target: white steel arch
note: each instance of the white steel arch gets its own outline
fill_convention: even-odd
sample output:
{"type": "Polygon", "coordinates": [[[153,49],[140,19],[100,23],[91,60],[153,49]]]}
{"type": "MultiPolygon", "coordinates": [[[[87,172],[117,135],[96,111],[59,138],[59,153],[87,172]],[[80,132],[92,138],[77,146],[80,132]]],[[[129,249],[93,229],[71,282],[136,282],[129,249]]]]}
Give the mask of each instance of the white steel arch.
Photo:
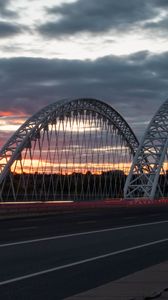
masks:
{"type": "Polygon", "coordinates": [[[163,169],[163,163],[167,152],[168,144],[168,98],[161,106],[156,113],[149,124],[145,133],[141,141],[135,156],[134,157],[130,172],[127,178],[124,189],[124,198],[130,198],[143,197],[151,199],[151,200],[157,197],[161,197],[163,196],[162,192],[158,183],[160,174],[163,169]]]}
{"type": "MultiPolygon", "coordinates": [[[[26,121],[15,133],[5,144],[0,151],[0,185],[2,185],[4,180],[8,174],[10,175],[10,169],[14,161],[19,159],[22,150],[26,148],[31,148],[31,140],[37,140],[40,135],[40,131],[56,120],[59,116],[60,119],[69,116],[69,112],[73,111],[81,114],[85,111],[90,111],[96,114],[100,115],[104,118],[117,129],[120,134],[126,142],[133,156],[135,154],[138,147],[138,141],[136,137],[131,129],[127,123],[119,113],[109,105],[99,100],[93,99],[79,99],[71,100],[67,99],[65,100],[61,100],[47,106],[35,114],[26,121]]],[[[11,186],[13,185],[11,176],[9,176],[11,186]]]]}

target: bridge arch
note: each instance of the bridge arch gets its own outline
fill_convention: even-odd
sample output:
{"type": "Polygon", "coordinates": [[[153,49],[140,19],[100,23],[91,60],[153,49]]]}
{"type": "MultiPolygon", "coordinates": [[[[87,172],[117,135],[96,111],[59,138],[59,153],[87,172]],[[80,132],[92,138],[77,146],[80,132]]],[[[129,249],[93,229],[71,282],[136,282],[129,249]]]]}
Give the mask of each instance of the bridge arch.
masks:
{"type": "MultiPolygon", "coordinates": [[[[57,140],[61,143],[64,138],[64,144],[72,142],[70,151],[66,147],[61,150],[68,153],[64,158],[64,165],[68,164],[68,157],[75,147],[72,140],[75,135],[73,131],[77,130],[76,137],[76,144],[80,139],[81,123],[82,125],[83,136],[81,142],[86,146],[76,145],[77,149],[82,147],[86,150],[88,146],[86,137],[88,129],[90,136],[90,141],[93,136],[95,140],[101,134],[101,146],[108,148],[105,139],[109,138],[110,134],[115,135],[116,148],[118,147],[117,140],[119,136],[121,145],[128,149],[133,157],[138,147],[138,140],[128,124],[120,114],[108,104],[99,100],[82,98],[84,99],[70,99],[58,101],[45,107],[27,120],[13,135],[4,145],[0,151],[0,196],[2,201],[6,201],[12,199],[17,201],[21,197],[25,200],[37,200],[39,199],[46,200],[49,194],[45,188],[46,172],[50,167],[50,173],[52,173],[52,178],[49,179],[49,185],[53,185],[52,189],[54,189],[53,179],[55,170],[53,168],[58,153],[56,153],[58,147],[57,140]],[[39,171],[44,185],[40,187],[41,193],[40,199],[37,192],[39,183],[38,176],[39,171]],[[29,160],[30,167],[28,173],[26,171],[26,160],[29,160]],[[30,187],[28,181],[31,182],[33,191],[31,195],[29,191],[30,187]],[[68,127],[71,127],[73,123],[73,129],[69,135],[65,133],[70,131],[68,127]],[[45,168],[43,158],[44,152],[46,152],[45,161],[45,168]],[[101,127],[101,131],[97,132],[96,126],[101,127]],[[16,178],[19,183],[19,187],[15,184],[16,178]],[[91,138],[92,130],[96,132],[91,138]],[[100,132],[109,132],[105,135],[100,132]],[[55,146],[51,147],[55,141],[55,146]],[[35,164],[39,167],[35,169],[35,164]],[[40,170],[39,164],[42,165],[40,170]],[[38,160],[35,158],[37,154],[38,160]],[[32,177],[32,172],[34,172],[32,177]]],[[[59,171],[62,175],[62,165],[60,162],[59,171]]],[[[86,153],[85,165],[89,164],[86,153]]],[[[98,164],[94,161],[93,154],[90,154],[93,163],[98,164]]],[[[57,198],[53,195],[52,200],[57,198]]],[[[99,144],[99,153],[101,148],[99,144]]],[[[81,151],[81,155],[85,155],[81,151]]],[[[80,154],[78,150],[78,157],[80,154]]],[[[85,169],[89,172],[88,168],[85,169]]],[[[58,178],[57,183],[58,186],[58,178]]]]}
{"type": "Polygon", "coordinates": [[[166,157],[167,160],[168,138],[168,98],[160,107],[154,116],[149,124],[141,141],[135,156],[134,157],[130,172],[127,178],[124,189],[124,198],[131,198],[142,197],[149,198],[152,200],[157,197],[164,197],[164,192],[162,188],[163,184],[160,184],[163,180],[159,180],[160,174],[164,177],[164,187],[168,185],[167,177],[167,173],[165,177],[165,172],[163,164],[166,157]]]}

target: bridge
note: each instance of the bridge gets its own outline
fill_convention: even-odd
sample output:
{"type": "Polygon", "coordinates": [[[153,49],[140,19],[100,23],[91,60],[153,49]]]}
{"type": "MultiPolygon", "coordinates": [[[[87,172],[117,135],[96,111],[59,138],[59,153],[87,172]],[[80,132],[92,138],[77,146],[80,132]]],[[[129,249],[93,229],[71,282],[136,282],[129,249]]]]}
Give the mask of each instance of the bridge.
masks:
{"type": "MultiPolygon", "coordinates": [[[[109,298],[109,291],[106,286],[101,294],[101,285],[107,284],[113,284],[120,289],[115,280],[164,261],[168,260],[168,206],[166,200],[160,201],[151,200],[167,196],[167,118],[168,100],[163,104],[152,119],[140,143],[129,125],[118,112],[109,105],[101,101],[93,99],[76,99],[56,102],[46,107],[28,119],[3,146],[0,152],[0,180],[1,214],[4,207],[5,219],[0,219],[0,283],[1,299],[16,299],[54,299],[60,300],[72,296],[74,300],[80,297],[74,296],[86,290],[88,295],[90,289],[98,287],[98,298],[104,297],[106,290],[109,298]],[[66,200],[77,200],[72,203],[57,203],[59,199],[66,200]],[[11,219],[9,212],[11,206],[16,207],[15,212],[11,219]],[[128,201],[108,200],[117,197],[128,199],[128,201]],[[55,211],[46,209],[47,205],[58,207],[55,211]],[[28,206],[26,214],[20,211],[23,205],[28,206]],[[38,213],[34,215],[30,211],[31,206],[37,209],[38,213]],[[91,201],[95,199],[103,199],[106,201],[91,201]],[[21,205],[20,200],[29,202],[21,205]],[[138,205],[140,201],[148,205],[138,205]],[[137,197],[143,200],[134,201],[137,197]]],[[[152,292],[157,287],[155,277],[152,284],[151,276],[147,272],[152,292]]],[[[116,294],[112,291],[110,295],[113,299],[116,294]]],[[[143,290],[143,286],[138,285],[138,290],[143,290]]],[[[163,278],[166,280],[164,264],[163,278]]],[[[161,273],[159,265],[159,279],[161,273]]],[[[127,276],[124,287],[128,281],[127,276]]]]}
{"type": "Polygon", "coordinates": [[[121,115],[110,105],[100,100],[83,98],[71,100],[61,100],[47,106],[28,119],[4,145],[0,151],[0,198],[1,202],[12,201],[35,201],[58,200],[87,200],[117,198],[147,198],[152,199],[168,196],[168,188],[167,152],[168,144],[168,100],[160,107],[148,126],[140,143],[131,128],[121,115]]]}

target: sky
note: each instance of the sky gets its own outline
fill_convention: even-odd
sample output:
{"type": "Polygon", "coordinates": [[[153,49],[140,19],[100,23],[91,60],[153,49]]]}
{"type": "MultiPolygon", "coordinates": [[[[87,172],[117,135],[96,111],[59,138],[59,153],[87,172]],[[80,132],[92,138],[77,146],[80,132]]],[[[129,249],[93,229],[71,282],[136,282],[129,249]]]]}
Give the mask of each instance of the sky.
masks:
{"type": "Polygon", "coordinates": [[[26,118],[45,106],[60,99],[69,98],[91,97],[106,101],[116,109],[126,120],[140,139],[148,123],[158,108],[168,98],[168,0],[162,0],[75,0],[0,0],[0,147],[8,138],[23,122],[26,118]]]}

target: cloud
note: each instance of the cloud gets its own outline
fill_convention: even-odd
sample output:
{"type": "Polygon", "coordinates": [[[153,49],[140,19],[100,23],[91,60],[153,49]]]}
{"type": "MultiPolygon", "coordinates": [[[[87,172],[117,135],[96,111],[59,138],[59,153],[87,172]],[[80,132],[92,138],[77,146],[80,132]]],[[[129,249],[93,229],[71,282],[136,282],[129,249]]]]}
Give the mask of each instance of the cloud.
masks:
{"type": "Polygon", "coordinates": [[[11,1],[12,0],[0,0],[0,16],[3,17],[7,17],[9,18],[14,17],[18,14],[16,12],[9,9],[11,1]]]}
{"type": "Polygon", "coordinates": [[[47,9],[48,14],[53,17],[53,16],[57,17],[55,21],[49,21],[39,26],[38,29],[41,34],[46,36],[55,37],[74,34],[83,32],[98,33],[108,31],[110,30],[119,31],[117,30],[124,31],[134,27],[138,23],[152,18],[156,16],[157,14],[156,8],[152,6],[150,1],[142,0],[132,0],[126,1],[106,0],[103,1],[99,0],[84,0],[86,1],[80,0],[72,3],[67,3],[47,9]]]}
{"type": "Polygon", "coordinates": [[[20,26],[13,22],[9,21],[7,21],[9,18],[12,19],[17,16],[17,12],[15,11],[10,10],[10,8],[11,0],[0,0],[0,18],[1,16],[0,25],[0,39],[3,38],[14,36],[22,32],[22,30],[20,26]],[[2,20],[3,19],[4,19],[6,20],[2,20]]]}
{"type": "Polygon", "coordinates": [[[153,3],[153,5],[155,5],[159,7],[163,7],[164,8],[168,6],[168,1],[166,0],[154,0],[153,3]]]}
{"type": "Polygon", "coordinates": [[[32,114],[47,104],[63,98],[68,98],[89,97],[101,99],[110,103],[122,113],[126,117],[130,124],[134,124],[136,131],[136,123],[149,121],[153,114],[160,104],[168,96],[168,52],[156,55],[143,51],[131,55],[116,57],[118,56],[106,56],[93,61],[87,60],[83,61],[79,60],[51,59],[33,58],[20,58],[0,59],[0,111],[6,111],[10,110],[21,111],[26,114],[32,114]]]}
{"type": "Polygon", "coordinates": [[[154,33],[152,34],[157,34],[157,36],[164,37],[167,39],[167,35],[166,35],[168,32],[168,20],[167,16],[161,20],[157,22],[147,22],[144,26],[145,29],[151,32],[151,34],[154,33]]]}
{"type": "Polygon", "coordinates": [[[168,5],[168,1],[166,0],[153,0],[153,3],[152,3],[158,11],[158,20],[148,20],[144,25],[143,23],[142,29],[143,29],[147,30],[148,34],[154,34],[157,36],[163,37],[167,38],[168,26],[168,15],[167,11],[168,5]],[[160,16],[159,14],[160,12],[160,16]]]}
{"type": "Polygon", "coordinates": [[[8,22],[2,21],[0,21],[0,38],[4,38],[17,35],[21,33],[22,31],[21,27],[19,25],[8,22]]]}

